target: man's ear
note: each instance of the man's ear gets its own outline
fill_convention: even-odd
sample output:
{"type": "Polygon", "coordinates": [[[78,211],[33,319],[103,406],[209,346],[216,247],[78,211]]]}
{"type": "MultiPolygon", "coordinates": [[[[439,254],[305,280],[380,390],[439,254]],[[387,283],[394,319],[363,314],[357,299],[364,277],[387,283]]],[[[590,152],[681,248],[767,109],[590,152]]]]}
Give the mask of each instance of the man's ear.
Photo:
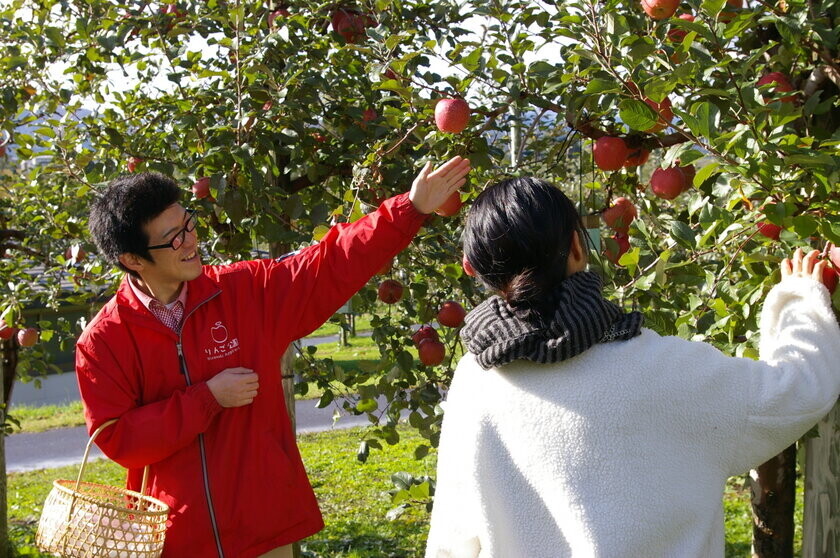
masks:
{"type": "Polygon", "coordinates": [[[136,254],[128,253],[121,253],[118,258],[121,264],[127,269],[139,274],[144,269],[145,265],[145,261],[136,254]]]}

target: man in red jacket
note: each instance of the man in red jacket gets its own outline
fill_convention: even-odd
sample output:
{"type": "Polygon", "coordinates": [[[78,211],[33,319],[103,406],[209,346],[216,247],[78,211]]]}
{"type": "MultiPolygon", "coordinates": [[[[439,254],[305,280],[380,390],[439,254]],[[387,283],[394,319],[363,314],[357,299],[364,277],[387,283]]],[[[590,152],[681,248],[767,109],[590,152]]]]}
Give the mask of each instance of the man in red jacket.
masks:
{"type": "Polygon", "coordinates": [[[172,179],[152,172],[128,176],[113,181],[91,205],[90,228],[102,255],[127,273],[118,290],[83,332],[77,344],[76,369],[89,433],[109,419],[119,419],[96,439],[105,455],[129,469],[127,487],[139,491],[143,468],[149,464],[149,493],[171,506],[163,556],[175,558],[197,557],[242,558],[291,556],[291,544],[322,529],[323,520],[299,454],[285,407],[278,362],[290,343],[314,331],[396,254],[407,246],[427,216],[464,183],[470,164],[458,156],[435,170],[428,163],[412,184],[410,192],[388,199],[374,212],[353,223],[336,225],[319,243],[283,258],[242,262],[219,266],[201,266],[194,213],[179,203],[181,191],[172,179]]]}

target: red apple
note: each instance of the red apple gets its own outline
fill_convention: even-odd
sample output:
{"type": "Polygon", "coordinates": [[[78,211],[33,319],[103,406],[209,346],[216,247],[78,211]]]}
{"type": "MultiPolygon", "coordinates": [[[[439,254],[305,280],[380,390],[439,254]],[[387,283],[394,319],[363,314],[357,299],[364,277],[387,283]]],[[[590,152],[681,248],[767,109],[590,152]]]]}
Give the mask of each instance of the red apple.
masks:
{"type": "Polygon", "coordinates": [[[377,273],[377,275],[384,275],[388,274],[391,270],[393,266],[394,260],[392,259],[385,263],[382,267],[377,273]]]}
{"type": "Polygon", "coordinates": [[[612,229],[626,234],[630,225],[637,215],[637,209],[629,199],[625,197],[619,197],[614,200],[612,206],[602,213],[602,217],[606,225],[612,229]]]}
{"type": "Polygon", "coordinates": [[[400,78],[398,74],[391,69],[389,67],[384,73],[384,77],[388,80],[399,80],[400,78]]]}
{"type": "Polygon", "coordinates": [[[836,270],[840,270],[840,247],[832,245],[828,252],[828,257],[831,262],[836,270]]]}
{"type": "Polygon", "coordinates": [[[126,165],[128,172],[133,173],[135,170],[138,164],[142,163],[143,159],[136,157],[132,156],[127,160],[126,165]]]}
{"type": "Polygon", "coordinates": [[[17,332],[17,339],[20,346],[25,347],[30,347],[36,344],[39,337],[39,333],[37,329],[33,328],[25,328],[17,332]]]}
{"type": "Polygon", "coordinates": [[[778,241],[782,227],[781,227],[770,222],[764,221],[757,225],[758,232],[762,235],[770,239],[778,241]]]}
{"type": "Polygon", "coordinates": [[[666,169],[658,168],[653,172],[650,180],[651,188],[653,192],[657,197],[668,200],[672,200],[685,190],[685,176],[681,170],[677,167],[670,167],[666,169]]]}
{"type": "Polygon", "coordinates": [[[355,10],[342,8],[339,8],[333,11],[331,18],[331,23],[333,31],[342,37],[347,43],[352,44],[357,42],[365,36],[365,27],[374,27],[376,23],[370,15],[362,14],[355,10]]]}
{"type": "Polygon", "coordinates": [[[618,250],[617,254],[613,252],[608,244],[605,250],[605,255],[609,261],[614,264],[618,264],[618,261],[622,255],[628,251],[630,247],[629,238],[627,234],[621,232],[617,232],[610,238],[618,245],[618,250]]]}
{"type": "Polygon", "coordinates": [[[605,136],[596,140],[593,146],[593,152],[596,165],[601,169],[607,171],[613,171],[621,169],[628,157],[629,151],[623,139],[618,137],[605,136]]]}
{"type": "MultiPolygon", "coordinates": [[[[668,31],[667,36],[668,40],[672,42],[682,42],[688,32],[683,29],[675,28],[668,31]]],[[[685,13],[678,16],[677,17],[682,20],[692,22],[695,20],[695,16],[691,14],[685,13]]]]}
{"type": "Polygon", "coordinates": [[[412,335],[411,339],[415,346],[419,346],[422,341],[426,339],[432,339],[439,342],[439,336],[436,330],[431,326],[427,325],[423,325],[412,335]]]}
{"type": "MultiPolygon", "coordinates": [[[[690,190],[693,185],[693,181],[696,174],[696,169],[694,165],[688,165],[684,166],[679,166],[679,168],[684,175],[685,179],[684,191],[690,190]]],[[[679,161],[676,161],[678,165],[679,165],[679,161]]]]}
{"type": "Polygon", "coordinates": [[[654,133],[663,130],[669,125],[672,120],[674,115],[671,106],[671,100],[666,96],[659,104],[650,99],[645,99],[645,103],[649,105],[659,116],[659,119],[655,125],[645,131],[650,133],[654,133]]]}
{"type": "Polygon", "coordinates": [[[462,266],[466,275],[472,277],[476,277],[476,272],[471,263],[467,260],[466,255],[462,255],[462,266]]]}
{"type": "MultiPolygon", "coordinates": [[[[737,16],[737,12],[733,11],[721,11],[718,16],[718,20],[724,23],[729,23],[737,16]]],[[[743,7],[743,0],[727,0],[726,4],[729,6],[739,10],[743,7]]]]}
{"type": "Polygon", "coordinates": [[[0,324],[0,340],[5,340],[9,339],[14,336],[17,330],[13,327],[8,326],[3,320],[0,324]]]}
{"type": "MultiPolygon", "coordinates": [[[[782,93],[794,91],[794,89],[787,76],[780,72],[771,72],[761,77],[757,82],[757,86],[761,87],[762,86],[771,84],[775,84],[773,91],[776,93],[782,93]]],[[[794,102],[795,96],[791,95],[780,98],[779,100],[783,102],[794,102]]],[[[770,97],[764,97],[765,103],[770,102],[770,97]]]]}
{"type": "Polygon", "coordinates": [[[368,108],[363,111],[362,118],[363,122],[369,122],[374,120],[379,116],[376,110],[372,108],[368,108]]]}
{"type": "Polygon", "coordinates": [[[388,279],[379,284],[378,290],[378,295],[379,299],[388,304],[393,304],[401,300],[403,293],[403,286],[399,281],[392,279],[388,279]]]}
{"type": "Polygon", "coordinates": [[[441,99],[436,103],[435,110],[435,123],[439,130],[443,132],[454,133],[459,133],[467,127],[470,117],[470,108],[465,100],[457,99],[441,99]]]}
{"type": "Polygon", "coordinates": [[[642,0],[642,6],[645,13],[653,19],[660,20],[671,17],[679,6],[680,0],[642,0]]]}
{"type": "Polygon", "coordinates": [[[833,296],[838,284],[838,271],[828,263],[823,270],[822,277],[822,282],[833,296]]]}
{"type": "Polygon", "coordinates": [[[187,14],[176,5],[178,4],[168,4],[161,6],[160,11],[168,20],[165,26],[165,31],[168,32],[172,30],[177,21],[183,20],[186,15],[187,14]]]}
{"type": "Polygon", "coordinates": [[[640,148],[635,150],[630,151],[628,157],[625,161],[623,165],[626,168],[633,167],[637,167],[643,165],[648,159],[650,155],[650,151],[644,148],[640,148]]]}
{"type": "Polygon", "coordinates": [[[466,312],[459,302],[449,300],[445,302],[441,307],[437,315],[437,321],[442,325],[453,328],[459,327],[463,324],[466,312]]]}
{"type": "Polygon", "coordinates": [[[210,198],[212,201],[212,197],[210,194],[210,177],[201,177],[192,185],[191,189],[194,195],[197,199],[210,198]]]}
{"type": "Polygon", "coordinates": [[[443,362],[446,353],[444,344],[439,341],[427,338],[422,340],[418,346],[418,351],[419,357],[422,363],[427,366],[433,366],[438,365],[443,362]]]}
{"type": "Polygon", "coordinates": [[[279,17],[283,18],[284,17],[289,17],[290,13],[287,9],[283,8],[278,9],[268,14],[268,25],[271,30],[275,27],[275,20],[279,17]]]}
{"type": "Polygon", "coordinates": [[[448,217],[454,215],[459,211],[463,204],[460,193],[459,191],[455,191],[450,196],[439,208],[435,210],[435,213],[441,216],[448,217]]]}

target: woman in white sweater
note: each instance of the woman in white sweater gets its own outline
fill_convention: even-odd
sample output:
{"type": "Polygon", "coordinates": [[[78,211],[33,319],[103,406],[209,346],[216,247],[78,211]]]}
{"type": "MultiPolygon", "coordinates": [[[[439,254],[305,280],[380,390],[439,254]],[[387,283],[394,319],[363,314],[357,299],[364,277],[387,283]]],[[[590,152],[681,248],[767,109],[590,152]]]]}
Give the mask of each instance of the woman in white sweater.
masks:
{"type": "Polygon", "coordinates": [[[475,201],[468,216],[464,239],[465,267],[497,294],[469,313],[462,334],[468,353],[460,360],[448,395],[439,450],[436,492],[426,553],[427,558],[552,558],[723,557],[724,549],[722,497],[726,478],[746,472],[791,445],[832,408],[840,393],[840,336],[816,252],[796,254],[782,263],[782,280],[767,296],[761,316],[760,361],[726,356],[708,344],[661,336],[641,326],[640,313],[626,313],[602,297],[600,277],[587,271],[583,229],[573,204],[557,188],[536,179],[511,179],[487,188],[475,201]]]}

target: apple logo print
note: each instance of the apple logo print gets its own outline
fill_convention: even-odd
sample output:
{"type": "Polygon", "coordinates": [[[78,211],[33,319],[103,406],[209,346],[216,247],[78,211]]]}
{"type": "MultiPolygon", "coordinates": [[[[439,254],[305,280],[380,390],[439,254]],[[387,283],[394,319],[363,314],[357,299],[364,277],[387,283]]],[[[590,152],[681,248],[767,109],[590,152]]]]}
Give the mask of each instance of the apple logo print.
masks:
{"type": "Polygon", "coordinates": [[[213,327],[211,327],[211,335],[213,340],[218,344],[224,343],[228,337],[227,329],[222,325],[221,321],[217,321],[213,327]]]}

